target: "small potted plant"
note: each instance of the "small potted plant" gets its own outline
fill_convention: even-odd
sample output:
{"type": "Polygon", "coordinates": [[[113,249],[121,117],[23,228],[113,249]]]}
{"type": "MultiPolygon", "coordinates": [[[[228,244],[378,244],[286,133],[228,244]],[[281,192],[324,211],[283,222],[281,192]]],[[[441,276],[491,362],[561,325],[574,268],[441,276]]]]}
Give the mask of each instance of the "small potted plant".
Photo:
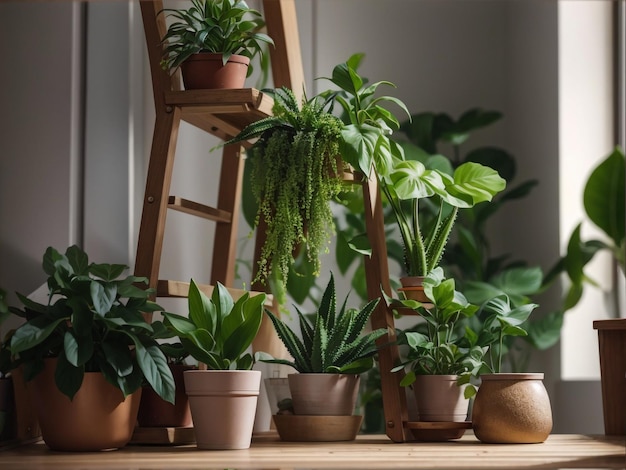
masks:
{"type": "Polygon", "coordinates": [[[501,373],[502,358],[505,348],[503,339],[507,336],[525,336],[527,333],[523,326],[537,305],[530,303],[514,307],[507,295],[499,295],[485,302],[480,308],[477,317],[481,317],[482,325],[480,333],[475,339],[476,343],[488,348],[484,363],[480,373],[481,384],[476,395],[472,412],[472,426],[477,439],[489,443],[537,443],[545,441],[552,429],[552,415],[549,397],[543,383],[543,373],[501,373]]]}
{"type": "Polygon", "coordinates": [[[122,447],[130,440],[136,421],[142,385],[145,380],[163,398],[172,402],[174,398],[174,383],[165,358],[153,336],[153,330],[141,314],[162,309],[149,299],[151,292],[136,286],[148,280],[131,276],[120,278],[127,267],[123,265],[90,263],[87,254],[76,246],[70,246],[64,254],[49,246],[43,258],[43,268],[48,276],[49,297],[47,303],[42,304],[18,294],[24,309],[10,307],[11,312],[27,320],[11,336],[10,353],[20,365],[29,390],[32,406],[36,409],[44,441],[53,450],[97,450],[122,447]]]}
{"type": "Polygon", "coordinates": [[[219,282],[214,288],[210,298],[200,290],[192,278],[188,298],[189,316],[185,317],[174,313],[164,312],[164,325],[178,336],[185,350],[200,363],[207,366],[209,370],[189,370],[184,372],[185,389],[189,398],[197,447],[201,449],[246,449],[250,446],[260,386],[261,371],[251,370],[255,360],[248,350],[260,327],[266,295],[262,294],[252,296],[247,292],[235,302],[226,288],[219,282]]]}
{"type": "Polygon", "coordinates": [[[286,286],[290,269],[296,253],[303,250],[315,276],[319,276],[320,266],[319,255],[327,246],[334,231],[334,222],[330,203],[343,189],[343,164],[340,159],[339,147],[343,123],[330,112],[332,101],[318,95],[299,103],[290,89],[282,87],[270,93],[274,99],[273,116],[252,123],[228,143],[259,138],[247,152],[248,159],[252,165],[251,176],[251,189],[258,205],[255,226],[262,221],[265,225],[265,240],[260,253],[255,280],[264,283],[269,282],[279,305],[284,305],[286,298],[286,286]]]}
{"type": "Polygon", "coordinates": [[[257,353],[257,357],[264,362],[287,365],[299,372],[288,375],[293,414],[280,414],[273,417],[282,440],[302,440],[325,441],[354,439],[362,420],[362,416],[353,416],[360,382],[360,375],[374,367],[374,357],[378,350],[376,341],[388,333],[385,329],[379,329],[366,333],[362,332],[380,299],[372,300],[359,310],[347,308],[347,296],[339,310],[337,309],[334,278],[332,274],[315,313],[310,315],[304,314],[296,308],[299,322],[300,334],[291,329],[287,324],[268,310],[266,312],[292,359],[273,358],[265,353],[257,353]]]}
{"type": "Polygon", "coordinates": [[[273,45],[273,40],[266,34],[259,31],[266,25],[259,11],[250,8],[244,0],[191,0],[191,7],[185,10],[173,9],[161,10],[167,16],[173,18],[163,39],[163,52],[162,67],[172,73],[181,67],[185,89],[228,88],[242,88],[246,77],[251,75],[253,70],[250,59],[263,54],[263,45],[273,45]]]}
{"type": "Polygon", "coordinates": [[[288,325],[269,311],[266,311],[272,322],[278,335],[293,359],[272,358],[263,354],[259,356],[263,362],[287,365],[292,367],[299,373],[288,376],[295,415],[352,415],[355,407],[360,375],[373,367],[375,355],[377,351],[376,341],[387,333],[385,329],[378,329],[365,334],[361,334],[380,299],[371,300],[361,310],[346,308],[347,298],[337,311],[334,279],[332,273],[317,310],[313,315],[306,315],[296,308],[299,321],[301,339],[288,325]]]}
{"type": "Polygon", "coordinates": [[[478,310],[478,306],[469,303],[463,295],[455,289],[454,279],[445,279],[442,268],[438,267],[433,270],[424,278],[423,286],[427,303],[413,300],[388,300],[392,308],[401,310],[408,308],[414,311],[424,320],[412,331],[402,331],[399,342],[407,346],[406,357],[403,364],[397,366],[391,371],[396,372],[408,366],[409,370],[401,382],[401,386],[413,386],[417,403],[418,421],[425,422],[437,422],[466,423],[468,414],[469,398],[475,394],[476,388],[470,383],[471,377],[477,377],[483,365],[483,357],[488,348],[477,344],[477,335],[470,329],[461,327],[463,320],[473,317],[478,310]]]}

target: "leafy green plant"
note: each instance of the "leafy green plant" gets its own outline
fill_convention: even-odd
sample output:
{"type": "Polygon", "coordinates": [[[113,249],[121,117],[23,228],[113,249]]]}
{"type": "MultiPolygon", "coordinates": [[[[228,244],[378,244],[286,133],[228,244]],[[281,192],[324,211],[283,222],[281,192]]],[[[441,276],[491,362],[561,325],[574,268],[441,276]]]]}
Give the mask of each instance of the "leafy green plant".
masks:
{"type": "Polygon", "coordinates": [[[507,295],[499,295],[482,304],[477,316],[483,317],[481,329],[477,337],[474,333],[469,339],[472,342],[488,348],[488,354],[484,363],[488,372],[495,373],[501,372],[502,366],[502,359],[506,350],[504,339],[508,336],[527,336],[527,332],[523,327],[528,318],[538,305],[533,303],[529,303],[514,307],[507,295]]]}
{"type": "Polygon", "coordinates": [[[221,283],[217,283],[210,298],[200,290],[192,278],[190,285],[188,299],[189,317],[167,312],[163,312],[165,326],[178,336],[184,349],[199,362],[204,363],[212,370],[250,370],[255,362],[253,356],[247,352],[260,327],[263,316],[263,306],[266,299],[265,293],[252,296],[247,292],[235,302],[226,288],[221,283]]]}
{"type": "MultiPolygon", "coordinates": [[[[414,300],[395,300],[387,299],[391,306],[408,308],[417,312],[424,321],[415,331],[404,331],[399,334],[399,343],[409,346],[404,362],[391,370],[395,373],[409,365],[410,369],[401,382],[402,386],[412,385],[418,375],[458,375],[458,385],[468,384],[473,376],[477,376],[483,364],[483,358],[487,348],[477,343],[478,336],[467,327],[459,328],[462,319],[474,316],[478,310],[478,306],[469,303],[462,293],[456,291],[454,279],[445,279],[442,267],[437,267],[424,278],[424,293],[431,302],[425,303],[414,300]]],[[[465,389],[466,398],[472,396],[476,390],[472,385],[465,389]]]]}
{"type": "Polygon", "coordinates": [[[314,275],[319,275],[320,267],[319,255],[327,246],[334,231],[333,216],[329,203],[342,189],[343,168],[338,161],[342,122],[328,111],[330,102],[318,95],[310,99],[304,99],[300,107],[291,89],[281,88],[271,93],[274,99],[273,115],[251,124],[227,144],[259,137],[247,154],[252,165],[251,188],[258,205],[255,226],[263,219],[267,227],[265,232],[266,238],[259,257],[255,281],[267,282],[268,278],[272,282],[272,290],[280,305],[284,304],[286,284],[290,268],[294,262],[294,254],[301,248],[306,249],[306,258],[314,275]]]}
{"type": "Polygon", "coordinates": [[[134,284],[147,284],[147,279],[131,276],[120,278],[127,265],[90,263],[86,253],[74,244],[63,255],[50,246],[43,257],[43,268],[48,276],[49,299],[47,304],[41,304],[17,294],[24,308],[10,307],[11,312],[26,319],[26,323],[16,329],[10,340],[10,351],[24,368],[24,378],[29,381],[42,370],[44,358],[58,357],[55,375],[56,384],[59,390],[72,399],[81,386],[85,372],[101,372],[110,383],[116,386],[127,396],[142,386],[145,380],[164,400],[174,403],[174,382],[165,357],[153,336],[152,327],[144,320],[143,313],[161,310],[160,306],[148,299],[152,291],[142,289],[134,284]]]}
{"type": "Polygon", "coordinates": [[[337,312],[334,277],[332,275],[325,290],[316,313],[308,317],[296,308],[302,339],[285,323],[268,310],[266,312],[272,322],[279,337],[294,360],[272,358],[266,354],[259,354],[259,358],[264,362],[288,365],[301,373],[330,373],[361,374],[371,369],[374,364],[374,356],[377,351],[376,341],[387,333],[385,329],[378,329],[362,335],[363,330],[380,299],[376,299],[368,303],[360,310],[346,308],[348,297],[337,312]]]}
{"type": "Polygon", "coordinates": [[[330,81],[340,89],[336,91],[330,90],[323,93],[323,95],[340,103],[345,115],[344,119],[346,123],[341,132],[342,136],[340,151],[345,161],[368,176],[373,168],[380,177],[386,176],[391,168],[394,158],[403,159],[402,148],[391,137],[392,133],[400,127],[399,119],[382,104],[393,103],[409,116],[408,110],[403,102],[396,97],[376,94],[381,85],[395,87],[393,83],[386,81],[381,81],[370,84],[356,72],[365,54],[354,54],[345,62],[334,67],[331,77],[325,79],[330,81]]]}
{"type": "MultiPolygon", "coordinates": [[[[532,297],[550,288],[555,278],[552,274],[545,277],[540,267],[528,265],[525,260],[512,258],[511,253],[493,253],[487,227],[494,216],[528,195],[537,184],[536,180],[517,181],[517,163],[515,157],[503,148],[492,146],[479,146],[467,151],[463,148],[474,134],[500,121],[503,117],[500,112],[473,108],[454,118],[445,113],[424,112],[412,114],[412,119],[402,123],[401,130],[407,140],[401,142],[407,160],[418,160],[428,169],[437,169],[452,174],[452,170],[470,162],[479,163],[494,169],[506,182],[506,188],[495,195],[489,204],[480,204],[460,210],[449,242],[440,263],[449,277],[454,277],[469,301],[478,305],[500,295],[506,295],[514,306],[518,306],[532,302],[532,297]],[[450,150],[443,154],[443,148],[450,150]]],[[[545,350],[558,342],[563,321],[564,310],[560,309],[533,316],[524,326],[529,335],[521,337],[506,337],[504,349],[507,366],[511,371],[525,371],[533,349],[545,350]]],[[[420,216],[426,226],[437,217],[431,205],[424,204],[420,216]]],[[[471,321],[477,332],[480,328],[479,319],[476,315],[471,321]]]]}
{"type": "MultiPolygon", "coordinates": [[[[193,54],[203,52],[222,53],[224,65],[233,54],[242,55],[252,59],[258,55],[263,56],[263,45],[274,44],[273,40],[266,34],[259,32],[265,25],[262,15],[256,10],[249,7],[244,0],[191,0],[191,6],[188,10],[168,9],[161,10],[174,20],[170,25],[163,39],[164,51],[162,66],[165,70],[175,71],[181,64],[193,54]]],[[[251,63],[248,69],[248,77],[252,74],[253,68],[251,63]]]]}
{"type": "Polygon", "coordinates": [[[585,273],[584,268],[600,250],[608,251],[623,275],[625,270],[625,220],[626,216],[625,201],[625,158],[624,151],[617,146],[604,160],[593,169],[586,183],[583,194],[583,200],[585,213],[590,221],[604,233],[605,239],[583,240],[581,236],[582,222],[577,225],[570,237],[566,253],[557,263],[548,275],[548,279],[554,279],[558,274],[565,272],[570,280],[570,284],[565,300],[565,310],[574,307],[582,296],[585,284],[600,285],[585,273]]]}
{"type": "MultiPolygon", "coordinates": [[[[6,337],[0,337],[0,378],[7,375],[13,367],[13,363],[9,347],[10,335],[13,333],[6,333],[6,337]]],[[[0,288],[0,327],[4,321],[10,317],[10,313],[8,304],[6,300],[6,291],[0,288]]]]}
{"type": "Polygon", "coordinates": [[[477,163],[467,162],[456,168],[452,176],[435,169],[428,170],[421,162],[413,160],[396,162],[388,178],[381,178],[381,188],[393,210],[404,246],[404,262],[406,274],[410,276],[424,276],[438,266],[450,235],[460,208],[469,208],[484,201],[491,201],[492,197],[504,188],[506,183],[495,170],[477,163]],[[435,216],[428,223],[420,222],[420,201],[424,199],[435,206],[435,216]]]}

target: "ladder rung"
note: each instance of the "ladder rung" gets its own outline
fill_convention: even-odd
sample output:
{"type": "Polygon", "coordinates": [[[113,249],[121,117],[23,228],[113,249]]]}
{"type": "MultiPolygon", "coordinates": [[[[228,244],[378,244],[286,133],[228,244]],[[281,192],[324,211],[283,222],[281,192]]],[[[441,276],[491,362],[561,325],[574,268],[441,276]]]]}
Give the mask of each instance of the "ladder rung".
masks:
{"type": "Polygon", "coordinates": [[[218,222],[227,223],[231,223],[232,219],[232,214],[229,212],[208,206],[176,196],[169,196],[168,203],[168,207],[175,210],[218,222]]]}
{"type": "MultiPolygon", "coordinates": [[[[157,286],[157,297],[173,297],[184,298],[188,297],[189,287],[190,283],[188,282],[168,280],[159,280],[157,286]]],[[[247,291],[242,289],[228,288],[227,289],[235,301],[237,300],[247,292],[252,296],[261,294],[263,292],[247,291]]],[[[211,297],[214,287],[213,285],[201,284],[197,284],[198,288],[204,293],[211,297]]],[[[265,306],[272,306],[273,296],[271,295],[267,295],[265,306]]]]}

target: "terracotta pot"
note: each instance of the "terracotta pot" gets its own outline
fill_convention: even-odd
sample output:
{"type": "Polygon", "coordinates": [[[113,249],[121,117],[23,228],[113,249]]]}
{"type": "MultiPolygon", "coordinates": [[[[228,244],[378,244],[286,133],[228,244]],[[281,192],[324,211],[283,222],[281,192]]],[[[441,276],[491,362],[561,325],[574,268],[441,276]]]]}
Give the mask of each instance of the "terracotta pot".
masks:
{"type": "Polygon", "coordinates": [[[419,421],[432,422],[463,422],[467,420],[469,401],[463,395],[465,386],[458,386],[456,382],[458,378],[456,375],[417,375],[413,387],[416,399],[419,421]]]}
{"type": "Polygon", "coordinates": [[[27,442],[37,440],[41,437],[41,431],[38,420],[36,411],[31,405],[29,397],[29,390],[33,384],[24,382],[22,366],[21,366],[11,371],[13,387],[13,394],[15,406],[15,429],[14,436],[21,442],[27,442]]]}
{"type": "Polygon", "coordinates": [[[415,300],[424,303],[429,303],[430,301],[424,294],[423,284],[424,276],[408,276],[400,278],[400,281],[403,286],[397,290],[402,293],[407,300],[415,300]]]}
{"type": "Polygon", "coordinates": [[[181,68],[184,86],[186,90],[197,89],[226,89],[243,88],[247,74],[250,58],[239,55],[232,55],[227,63],[224,65],[222,61],[222,54],[204,53],[199,53],[191,56],[186,61],[182,63],[181,68]]]}
{"type": "Polygon", "coordinates": [[[488,374],[481,376],[482,382],[475,398],[472,413],[472,424],[476,437],[483,442],[490,443],[539,443],[545,441],[552,429],[552,415],[549,397],[543,383],[543,373],[523,373],[521,374],[488,374]]]}
{"type": "Polygon", "coordinates": [[[140,427],[189,427],[193,424],[187,395],[185,392],[183,371],[188,370],[194,370],[194,366],[179,364],[171,364],[170,367],[174,380],[176,391],[174,405],[164,400],[149,386],[145,386],[143,390],[138,415],[138,422],[140,427]]]}
{"type": "Polygon", "coordinates": [[[52,450],[65,451],[92,451],[121,448],[131,440],[135,426],[142,390],[140,389],[124,399],[122,392],[107,381],[100,372],[86,372],[81,387],[72,400],[58,390],[55,380],[56,359],[47,359],[43,371],[36,376],[28,388],[31,404],[36,410],[41,428],[42,436],[47,446],[52,450]]]}
{"type": "Polygon", "coordinates": [[[301,374],[289,374],[288,378],[295,415],[315,415],[320,416],[343,415],[353,415],[355,408],[360,380],[360,376],[349,374],[315,373],[305,373],[301,374]]]}
{"type": "Polygon", "coordinates": [[[197,447],[201,449],[223,450],[232,449],[246,449],[250,447],[261,380],[261,371],[252,370],[191,370],[184,372],[185,388],[189,398],[196,439],[197,447]]]}

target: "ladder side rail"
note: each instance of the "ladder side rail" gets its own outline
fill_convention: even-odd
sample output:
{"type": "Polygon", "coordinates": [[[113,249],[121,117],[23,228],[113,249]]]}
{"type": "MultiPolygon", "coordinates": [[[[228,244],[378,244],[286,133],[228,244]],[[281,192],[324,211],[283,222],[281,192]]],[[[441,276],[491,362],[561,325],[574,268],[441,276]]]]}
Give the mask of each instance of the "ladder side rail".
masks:
{"type": "Polygon", "coordinates": [[[390,285],[383,209],[381,197],[376,176],[372,174],[363,184],[366,230],[371,248],[371,254],[365,257],[365,268],[368,298],[372,299],[381,298],[371,317],[371,325],[373,329],[385,328],[388,334],[378,340],[379,350],[378,354],[385,421],[385,427],[387,436],[395,442],[404,442],[408,440],[404,423],[408,421],[406,395],[404,387],[400,386],[400,382],[404,374],[400,372],[392,374],[391,369],[399,363],[400,359],[398,347],[395,343],[397,339],[393,314],[382,295],[382,290],[390,297],[392,293],[390,285]]]}

